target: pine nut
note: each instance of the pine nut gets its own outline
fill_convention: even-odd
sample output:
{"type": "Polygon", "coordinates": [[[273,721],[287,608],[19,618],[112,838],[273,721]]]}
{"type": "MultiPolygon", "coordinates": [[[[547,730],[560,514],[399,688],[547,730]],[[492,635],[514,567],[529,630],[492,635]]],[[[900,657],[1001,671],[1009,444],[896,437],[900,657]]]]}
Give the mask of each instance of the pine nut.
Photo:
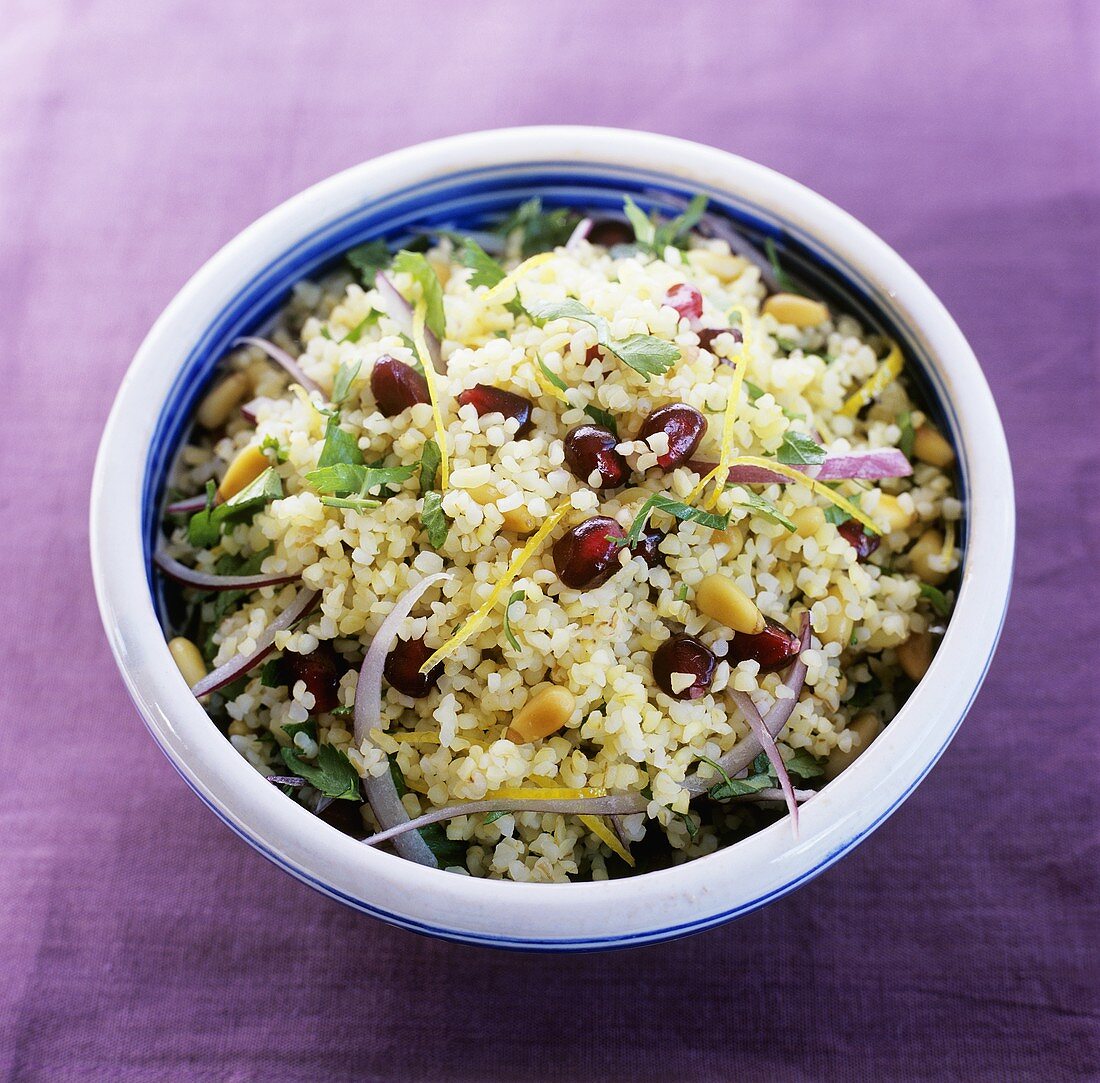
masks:
{"type": "Polygon", "coordinates": [[[227,500],[256,480],[269,466],[270,462],[259,447],[251,445],[241,451],[230,464],[218,489],[218,495],[221,500],[227,500]]]}
{"type": "Polygon", "coordinates": [[[537,528],[538,524],[532,515],[526,507],[522,506],[502,513],[503,517],[503,528],[508,531],[522,535],[532,534],[537,528]]]}
{"type": "Polygon", "coordinates": [[[914,633],[903,643],[896,648],[898,661],[905,675],[915,682],[919,682],[929,668],[933,655],[933,645],[931,636],[928,632],[914,633]]]}
{"type": "Polygon", "coordinates": [[[171,656],[188,685],[192,686],[207,675],[207,668],[201,653],[196,645],[190,640],[184,637],[175,637],[169,641],[168,646],[171,656]]]}
{"type": "Polygon", "coordinates": [[[248,377],[237,371],[216,384],[204,398],[197,409],[196,417],[199,424],[209,430],[219,429],[229,420],[235,409],[249,389],[248,377]]]}
{"type": "Polygon", "coordinates": [[[940,555],[944,544],[944,537],[939,530],[933,528],[924,532],[909,551],[910,570],[924,582],[933,586],[939,585],[947,579],[949,573],[932,567],[929,558],[940,555]]]}
{"type": "Polygon", "coordinates": [[[516,714],[506,734],[507,738],[516,743],[529,743],[553,734],[562,728],[573,714],[575,707],[575,696],[567,689],[554,686],[549,686],[534,694],[516,714]]]}
{"type": "Polygon", "coordinates": [[[795,526],[797,534],[804,538],[812,537],[825,525],[826,519],[822,509],[813,505],[800,508],[790,516],[792,522],[795,526]]]}
{"type": "Polygon", "coordinates": [[[905,511],[895,496],[885,493],[880,493],[880,497],[873,516],[878,522],[884,522],[888,525],[886,532],[890,533],[907,530],[912,524],[915,518],[914,513],[905,511]]]}
{"type": "Polygon", "coordinates": [[[824,767],[824,776],[827,782],[835,778],[866,750],[883,729],[882,722],[874,711],[861,711],[846,727],[860,738],[859,743],[852,746],[847,753],[836,748],[830,753],[824,767]]]}
{"type": "Polygon", "coordinates": [[[955,460],[955,454],[953,449],[946,439],[931,425],[926,423],[920,426],[914,434],[913,447],[913,455],[921,461],[941,469],[949,467],[955,460]]]}
{"type": "Polygon", "coordinates": [[[777,293],[768,297],[764,302],[762,308],[763,314],[773,316],[779,323],[804,328],[815,327],[829,320],[829,312],[827,306],[820,302],[796,294],[784,293],[777,293]]]}
{"type": "Polygon", "coordinates": [[[753,601],[727,575],[713,574],[705,577],[696,588],[695,601],[697,607],[702,613],[735,631],[753,635],[763,631],[765,624],[763,616],[753,601]]]}

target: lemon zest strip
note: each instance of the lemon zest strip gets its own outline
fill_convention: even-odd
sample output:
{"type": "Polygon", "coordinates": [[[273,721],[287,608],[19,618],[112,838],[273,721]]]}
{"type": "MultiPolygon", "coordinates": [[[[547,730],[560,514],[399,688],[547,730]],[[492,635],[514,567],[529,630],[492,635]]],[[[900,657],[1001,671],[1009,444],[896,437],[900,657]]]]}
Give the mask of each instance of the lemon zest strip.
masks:
{"type": "MultiPolygon", "coordinates": [[[[609,829],[601,817],[587,815],[579,815],[580,822],[632,868],[636,865],[634,859],[630,853],[621,843],[613,831],[609,829]]],[[[536,775],[532,780],[545,789],[554,788],[555,782],[536,775]]]]}
{"type": "Polygon", "coordinates": [[[897,343],[892,342],[890,351],[863,385],[849,397],[839,412],[843,416],[855,418],[861,409],[880,395],[884,389],[900,375],[904,361],[901,350],[897,343]]]}
{"type": "Polygon", "coordinates": [[[729,467],[745,465],[761,468],[778,474],[792,481],[804,484],[815,494],[822,496],[877,535],[881,532],[872,519],[857,506],[826,485],[800,471],[771,459],[755,456],[740,456],[729,461],[729,467]]]}
{"type": "Polygon", "coordinates": [[[482,300],[492,303],[500,300],[507,292],[509,288],[518,288],[518,280],[524,275],[554,258],[554,252],[542,252],[531,257],[519,264],[516,268],[488,290],[482,300]]]}
{"type": "Polygon", "coordinates": [[[568,406],[569,402],[564,392],[552,384],[542,372],[536,359],[531,365],[535,381],[543,392],[568,406]]]}
{"type": "Polygon", "coordinates": [[[439,404],[435,379],[436,375],[426,343],[425,335],[426,305],[422,299],[415,307],[413,315],[413,340],[424,374],[428,389],[437,443],[440,451],[440,490],[446,490],[449,478],[449,461],[445,430],[439,404]]]}
{"type": "Polygon", "coordinates": [[[420,673],[425,673],[455,650],[474,633],[493,610],[498,600],[562,518],[573,507],[568,499],[551,513],[536,533],[532,535],[513,560],[484,603],[469,617],[460,630],[435,651],[420,668],[420,673]]]}

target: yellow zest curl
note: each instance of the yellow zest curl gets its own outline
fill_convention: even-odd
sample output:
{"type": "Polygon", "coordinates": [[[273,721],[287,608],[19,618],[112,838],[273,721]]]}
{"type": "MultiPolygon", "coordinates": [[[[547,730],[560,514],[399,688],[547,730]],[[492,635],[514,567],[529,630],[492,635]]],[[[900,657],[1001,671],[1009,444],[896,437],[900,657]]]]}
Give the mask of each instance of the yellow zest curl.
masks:
{"type": "Polygon", "coordinates": [[[537,532],[533,534],[515,557],[504,575],[497,583],[486,600],[467,620],[460,630],[435,651],[420,668],[420,673],[426,673],[435,665],[450,654],[473,634],[493,610],[497,602],[540,546],[571,507],[571,502],[565,501],[549,515],[537,532]]]}
{"type": "MultiPolygon", "coordinates": [[[[580,822],[631,867],[635,867],[635,862],[631,854],[622,844],[613,831],[609,829],[601,817],[586,815],[579,815],[580,822]]],[[[537,776],[532,779],[546,790],[555,788],[555,783],[550,780],[537,776]]],[[[606,791],[592,789],[591,792],[603,795],[606,791]]],[[[559,790],[555,792],[571,792],[578,793],[582,791],[573,791],[559,790]]]]}
{"type": "Polygon", "coordinates": [[[567,405],[569,405],[565,392],[550,382],[542,371],[537,359],[532,364],[532,368],[535,380],[544,393],[567,405]]]}
{"type": "Polygon", "coordinates": [[[449,461],[445,429],[439,405],[435,380],[436,374],[426,343],[425,336],[426,304],[423,300],[416,305],[413,315],[413,340],[424,374],[428,389],[437,443],[439,447],[441,459],[440,468],[440,482],[441,490],[446,490],[449,478],[449,461]]]}
{"type": "Polygon", "coordinates": [[[483,300],[492,303],[503,299],[511,288],[518,289],[518,280],[527,273],[546,263],[554,257],[554,252],[544,252],[535,255],[524,261],[509,274],[495,285],[490,288],[484,296],[483,300]]]}
{"type": "Polygon", "coordinates": [[[852,418],[856,417],[861,409],[880,395],[884,389],[900,375],[903,367],[903,355],[897,343],[891,343],[891,348],[888,354],[879,364],[874,372],[860,388],[850,396],[841,409],[839,414],[852,418]]]}

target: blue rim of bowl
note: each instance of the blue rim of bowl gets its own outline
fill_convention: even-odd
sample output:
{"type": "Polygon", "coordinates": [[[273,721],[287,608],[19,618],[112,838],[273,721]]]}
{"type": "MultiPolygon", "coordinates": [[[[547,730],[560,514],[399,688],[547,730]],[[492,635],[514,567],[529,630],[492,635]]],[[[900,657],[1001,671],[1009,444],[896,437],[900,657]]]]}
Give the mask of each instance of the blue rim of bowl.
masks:
{"type": "MultiPolygon", "coordinates": [[[[661,172],[588,162],[562,162],[517,163],[457,172],[363,203],[307,235],[251,278],[229,298],[187,355],[164,402],[151,438],[142,487],[142,531],[147,577],[157,614],[164,623],[164,598],[150,561],[169,473],[198,401],[235,338],[262,328],[286,302],[295,284],[336,266],[346,251],[369,240],[383,239],[392,247],[438,227],[472,230],[537,194],[547,207],[562,206],[615,214],[629,192],[644,208],[674,214],[699,190],[710,199],[709,211],[727,219],[755,245],[770,237],[785,269],[836,307],[902,344],[907,358],[907,375],[960,454],[957,475],[960,500],[966,510],[969,471],[956,413],[923,344],[888,297],[873,287],[853,265],[800,227],[751,201],[707,185],[687,187],[681,178],[661,172]]],[[[969,700],[943,743],[912,784],[877,820],[795,879],[734,909],[694,921],[621,936],[552,939],[503,937],[444,928],[387,911],[336,890],[279,855],[223,813],[168,756],[187,783],[224,823],[277,865],[327,896],[399,927],[453,941],[522,950],[597,950],[670,940],[719,925],[766,905],[821,873],[871,833],[907,798],[947,748],[968,712],[988,670],[1007,611],[1007,596],[994,640],[969,700]]],[[[958,540],[964,567],[967,559],[967,521],[964,514],[958,540]]],[[[157,733],[145,723],[167,756],[168,750],[157,733]]]]}

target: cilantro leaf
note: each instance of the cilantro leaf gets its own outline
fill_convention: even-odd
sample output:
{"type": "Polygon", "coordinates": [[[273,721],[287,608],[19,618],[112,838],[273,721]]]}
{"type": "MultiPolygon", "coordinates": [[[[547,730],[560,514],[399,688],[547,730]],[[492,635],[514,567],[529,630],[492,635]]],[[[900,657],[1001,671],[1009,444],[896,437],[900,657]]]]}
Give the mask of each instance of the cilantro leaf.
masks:
{"type": "Polygon", "coordinates": [[[419,466],[405,466],[386,468],[340,462],[305,473],[305,479],[317,492],[327,495],[338,495],[357,494],[364,497],[371,489],[401,483],[417,472],[419,466]]]}
{"type": "Polygon", "coordinates": [[[580,218],[575,212],[562,208],[547,211],[543,209],[541,197],[533,197],[519,206],[510,218],[503,222],[498,233],[507,238],[518,232],[521,255],[525,258],[542,251],[550,250],[566,242],[580,218]]]}
{"type": "Polygon", "coordinates": [[[419,478],[420,492],[422,496],[434,488],[437,474],[442,459],[439,445],[430,437],[424,444],[419,469],[419,478]]]}
{"type": "Polygon", "coordinates": [[[398,252],[393,262],[393,268],[395,272],[408,274],[421,286],[422,298],[426,307],[425,322],[428,329],[441,341],[445,336],[445,318],[442,287],[438,277],[428,261],[422,254],[403,250],[398,252]]]}
{"type": "Polygon", "coordinates": [[[744,497],[738,500],[738,504],[748,508],[754,513],[771,522],[777,523],[793,534],[796,530],[795,525],[789,518],[782,514],[774,504],[751,490],[743,488],[744,497]]]}
{"type": "Polygon", "coordinates": [[[626,537],[622,539],[614,539],[619,546],[633,546],[637,544],[653,511],[669,514],[682,521],[694,521],[714,529],[725,529],[729,523],[729,515],[720,515],[702,510],[675,500],[663,494],[658,493],[651,496],[643,503],[626,537]]]}
{"type": "Polygon", "coordinates": [[[225,526],[246,520],[270,502],[283,496],[282,482],[273,467],[269,467],[246,487],[223,503],[207,507],[193,515],[188,524],[189,543],[196,548],[210,548],[218,543],[225,526]]]}
{"type": "Polygon", "coordinates": [[[521,647],[511,628],[509,616],[509,611],[512,604],[517,601],[524,600],[526,596],[525,590],[521,589],[512,593],[507,602],[504,611],[504,629],[506,637],[511,645],[516,651],[520,651],[521,647]]]}
{"type": "Polygon", "coordinates": [[[739,779],[728,778],[724,781],[717,784],[708,791],[708,795],[713,799],[718,801],[727,800],[732,797],[755,793],[768,788],[774,784],[772,777],[767,773],[758,773],[739,779]]]}
{"type": "Polygon", "coordinates": [[[283,686],[285,682],[281,679],[281,667],[279,658],[274,658],[266,661],[263,665],[260,672],[261,685],[264,687],[279,687],[283,686]]]}
{"type": "Polygon", "coordinates": [[[325,796],[330,798],[360,801],[360,777],[346,755],[331,745],[322,744],[319,749],[316,764],[309,764],[288,747],[280,750],[285,764],[295,774],[303,778],[325,796]]]}
{"type": "Polygon", "coordinates": [[[445,542],[449,532],[449,522],[442,508],[442,495],[437,491],[432,490],[424,494],[421,515],[421,522],[428,536],[429,543],[437,550],[441,548],[445,542]]]}
{"type": "Polygon", "coordinates": [[[650,335],[634,334],[622,340],[613,339],[607,320],[593,312],[580,302],[570,297],[560,302],[548,302],[529,306],[528,310],[532,320],[540,326],[554,319],[575,319],[587,323],[596,330],[599,344],[641,375],[648,381],[652,376],[665,373],[681,356],[678,346],[650,335]]]}
{"type": "Polygon", "coordinates": [[[787,465],[818,465],[825,461],[827,454],[825,450],[808,436],[789,429],[784,435],[783,440],[777,452],[777,458],[780,463],[787,465]]]}
{"type": "Polygon", "coordinates": [[[358,246],[348,251],[345,256],[348,262],[358,273],[362,284],[368,288],[373,286],[375,276],[377,272],[389,265],[391,257],[386,244],[380,240],[374,240],[358,246]]]}
{"type": "MultiPolygon", "coordinates": [[[[852,518],[849,514],[831,503],[824,513],[826,521],[836,526],[840,525],[852,518]]],[[[850,503],[857,507],[860,507],[861,494],[857,493],[847,498],[850,503]]],[[[835,489],[836,486],[829,486],[835,489]]]]}
{"type": "Polygon", "coordinates": [[[340,427],[338,414],[329,415],[326,423],[325,440],[318,461],[318,468],[322,469],[341,464],[352,465],[362,465],[364,461],[356,436],[340,427]]]}
{"type": "Polygon", "coordinates": [[[661,258],[666,248],[678,245],[699,221],[705,211],[708,201],[702,194],[696,194],[682,214],[658,224],[645,214],[630,196],[624,197],[624,213],[634,230],[636,245],[661,258]]]}
{"type": "Polygon", "coordinates": [[[920,595],[929,601],[935,612],[942,617],[947,617],[951,610],[951,606],[945,594],[935,586],[925,583],[920,583],[920,595]]]}
{"type": "Polygon", "coordinates": [[[474,271],[467,282],[472,289],[480,286],[493,287],[506,277],[506,272],[502,265],[492,257],[475,241],[468,237],[463,239],[463,252],[462,257],[464,265],[474,271]]]}
{"type": "Polygon", "coordinates": [[[342,404],[346,398],[354,381],[358,375],[362,364],[361,358],[351,367],[345,362],[341,362],[334,380],[332,396],[332,402],[336,405],[342,404]]]}

